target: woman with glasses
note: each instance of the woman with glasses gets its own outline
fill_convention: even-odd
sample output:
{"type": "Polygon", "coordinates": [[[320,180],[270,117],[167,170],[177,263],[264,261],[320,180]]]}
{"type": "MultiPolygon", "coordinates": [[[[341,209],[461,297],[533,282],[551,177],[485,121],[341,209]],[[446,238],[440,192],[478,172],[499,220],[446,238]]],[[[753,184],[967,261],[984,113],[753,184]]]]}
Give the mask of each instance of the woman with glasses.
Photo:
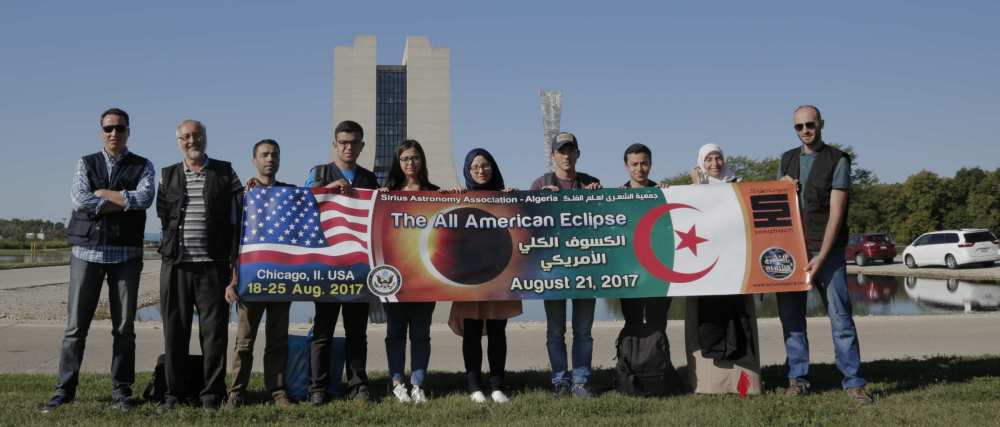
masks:
{"type": "MultiPolygon", "coordinates": [[[[522,314],[522,303],[517,301],[454,302],[452,307],[448,324],[456,334],[463,337],[462,348],[466,374],[467,386],[472,402],[483,403],[488,401],[483,391],[481,378],[482,356],[482,338],[484,331],[488,338],[487,357],[490,369],[489,385],[492,390],[489,398],[498,403],[505,403],[510,400],[502,390],[507,352],[507,344],[505,331],[508,319],[522,314]]],[[[465,158],[463,172],[466,190],[477,191],[516,191],[505,187],[503,177],[495,160],[489,152],[481,148],[475,148],[469,152],[465,158]]]]}
{"type": "MultiPolygon", "coordinates": [[[[428,400],[421,386],[428,367],[431,349],[430,344],[430,327],[436,302],[397,302],[383,304],[387,318],[387,330],[386,345],[392,393],[399,402],[422,404],[428,400]],[[408,329],[411,349],[411,368],[410,383],[412,387],[409,394],[403,378],[406,356],[405,352],[408,329]]],[[[419,191],[438,191],[439,187],[429,182],[424,151],[417,140],[405,140],[396,150],[384,190],[419,191]]]]}
{"type": "MultiPolygon", "coordinates": [[[[714,394],[734,393],[745,394],[759,394],[761,390],[758,333],[754,302],[751,295],[695,296],[686,298],[685,322],[685,339],[690,385],[695,393],[714,394]]],[[[691,176],[694,184],[723,184],[741,181],[726,164],[723,150],[717,144],[705,144],[699,151],[696,166],[691,169],[691,176]]]]}

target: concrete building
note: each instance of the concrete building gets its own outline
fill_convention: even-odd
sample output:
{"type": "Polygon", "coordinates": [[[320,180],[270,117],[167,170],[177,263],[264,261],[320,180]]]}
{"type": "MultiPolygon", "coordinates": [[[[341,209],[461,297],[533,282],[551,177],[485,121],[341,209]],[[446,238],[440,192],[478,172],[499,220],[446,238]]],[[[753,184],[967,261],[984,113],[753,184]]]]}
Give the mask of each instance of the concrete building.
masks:
{"type": "Polygon", "coordinates": [[[388,174],[396,147],[408,138],[418,140],[423,147],[427,158],[425,164],[430,174],[430,180],[443,188],[451,188],[458,185],[451,144],[450,49],[432,47],[427,37],[407,37],[401,65],[376,65],[376,38],[372,36],[357,36],[352,46],[339,46],[334,49],[333,126],[343,120],[353,120],[359,122],[365,130],[366,147],[359,160],[360,164],[374,171],[380,180],[384,180],[388,174]]]}

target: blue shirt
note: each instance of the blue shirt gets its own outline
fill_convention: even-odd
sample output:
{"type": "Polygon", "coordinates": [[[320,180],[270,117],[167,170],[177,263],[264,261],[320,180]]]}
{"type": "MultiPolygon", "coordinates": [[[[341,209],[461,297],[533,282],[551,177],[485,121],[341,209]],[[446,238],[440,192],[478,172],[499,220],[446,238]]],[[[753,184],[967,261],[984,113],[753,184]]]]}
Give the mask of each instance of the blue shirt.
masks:
{"type": "MultiPolygon", "coordinates": [[[[353,184],[353,181],[356,175],[356,167],[348,170],[343,170],[338,167],[338,169],[343,176],[348,182],[353,184]]],[[[309,170],[309,172],[303,187],[309,188],[313,187],[315,183],[314,179],[315,171],[315,167],[309,170]]]]}
{"type": "MultiPolygon", "coordinates": [[[[72,256],[85,261],[106,264],[120,263],[142,255],[142,247],[100,245],[92,247],[72,246],[72,256]]],[[[77,163],[71,190],[71,200],[75,211],[87,211],[99,214],[101,209],[108,200],[96,196],[87,178],[87,171],[85,162],[81,158],[77,163]]],[[[145,210],[150,207],[155,196],[155,188],[154,184],[155,172],[153,165],[148,159],[141,173],[139,183],[134,191],[121,191],[125,204],[124,210],[145,210]]],[[[129,153],[126,148],[117,158],[112,158],[105,150],[100,151],[104,156],[108,176],[113,176],[119,161],[129,153]]]]}

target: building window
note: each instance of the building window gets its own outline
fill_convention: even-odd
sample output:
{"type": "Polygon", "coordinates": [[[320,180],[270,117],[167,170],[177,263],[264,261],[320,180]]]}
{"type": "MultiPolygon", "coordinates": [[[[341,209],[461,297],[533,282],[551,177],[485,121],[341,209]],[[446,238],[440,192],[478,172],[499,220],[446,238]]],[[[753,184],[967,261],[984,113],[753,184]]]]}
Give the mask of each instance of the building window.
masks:
{"type": "Polygon", "coordinates": [[[376,93],[376,149],[374,167],[374,172],[380,183],[385,184],[394,156],[396,148],[406,140],[406,66],[380,65],[377,68],[376,93]]]}

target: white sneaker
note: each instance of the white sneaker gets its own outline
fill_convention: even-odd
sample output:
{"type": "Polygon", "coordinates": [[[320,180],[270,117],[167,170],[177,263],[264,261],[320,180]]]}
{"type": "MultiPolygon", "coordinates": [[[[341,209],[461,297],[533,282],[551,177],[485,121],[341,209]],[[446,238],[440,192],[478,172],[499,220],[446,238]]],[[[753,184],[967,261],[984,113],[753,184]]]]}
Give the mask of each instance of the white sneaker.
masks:
{"type": "Polygon", "coordinates": [[[498,390],[494,390],[491,394],[491,397],[494,402],[502,404],[504,403],[508,403],[510,400],[502,391],[498,390]]]}
{"type": "Polygon", "coordinates": [[[485,403],[486,401],[486,397],[482,391],[476,391],[472,393],[471,392],[470,399],[475,403],[485,403]]]}
{"type": "MultiPolygon", "coordinates": [[[[404,403],[412,403],[413,401],[408,394],[405,384],[401,383],[395,385],[392,390],[393,394],[399,402],[404,403]]],[[[413,388],[416,389],[416,387],[413,388]]]]}
{"type": "Polygon", "coordinates": [[[425,394],[422,389],[418,385],[413,385],[411,391],[410,396],[412,400],[415,404],[422,404],[427,402],[427,398],[425,394]]]}

